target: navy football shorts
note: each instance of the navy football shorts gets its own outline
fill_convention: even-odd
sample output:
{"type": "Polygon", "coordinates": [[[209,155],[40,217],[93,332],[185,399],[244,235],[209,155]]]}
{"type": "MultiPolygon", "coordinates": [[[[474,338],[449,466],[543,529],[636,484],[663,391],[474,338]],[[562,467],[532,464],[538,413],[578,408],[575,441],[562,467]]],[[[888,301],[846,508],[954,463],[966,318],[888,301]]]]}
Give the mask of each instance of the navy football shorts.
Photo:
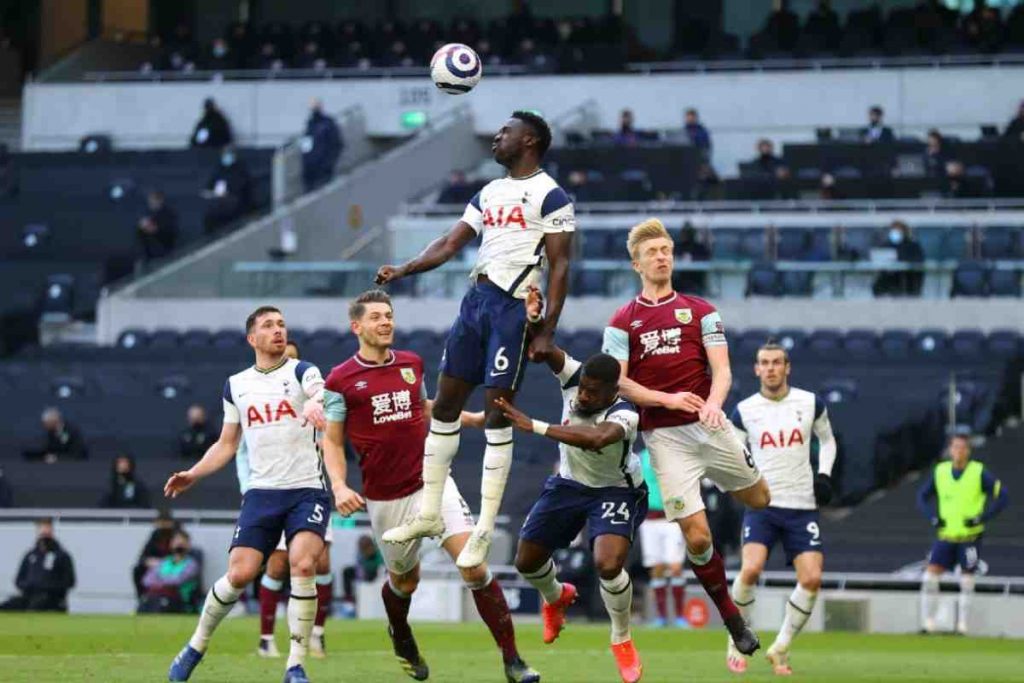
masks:
{"type": "Polygon", "coordinates": [[[765,545],[770,551],[777,542],[781,541],[788,564],[792,564],[794,558],[801,553],[812,551],[822,552],[823,548],[818,511],[769,507],[761,510],[748,510],[744,513],[742,543],[757,543],[765,545]]]}
{"type": "Polygon", "coordinates": [[[968,542],[956,542],[941,540],[936,540],[933,545],[929,554],[928,563],[940,566],[947,571],[952,571],[958,564],[964,573],[974,573],[977,569],[980,558],[981,539],[980,537],[968,542]]]}
{"type": "Polygon", "coordinates": [[[243,501],[231,547],[247,547],[257,549],[267,558],[278,544],[283,531],[288,544],[299,531],[311,531],[323,538],[326,533],[332,510],[331,499],[325,490],[311,488],[286,490],[250,489],[243,497],[243,501]]]}
{"type": "Polygon", "coordinates": [[[638,528],[647,515],[649,491],[645,483],[635,488],[617,487],[592,488],[556,475],[547,478],[542,494],[533,506],[520,532],[520,538],[536,543],[552,550],[568,547],[586,524],[591,545],[597,536],[609,534],[623,536],[632,542],[638,528]]]}

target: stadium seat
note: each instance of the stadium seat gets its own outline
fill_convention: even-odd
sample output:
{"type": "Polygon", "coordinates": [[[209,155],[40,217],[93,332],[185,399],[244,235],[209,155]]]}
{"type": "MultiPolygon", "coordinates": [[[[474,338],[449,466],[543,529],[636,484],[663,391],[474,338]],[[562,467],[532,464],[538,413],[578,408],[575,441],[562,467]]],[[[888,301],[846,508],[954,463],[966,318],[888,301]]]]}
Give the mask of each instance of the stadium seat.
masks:
{"type": "Polygon", "coordinates": [[[308,338],[308,332],[302,328],[288,328],[288,340],[298,345],[300,352],[308,338]]]}
{"type": "Polygon", "coordinates": [[[767,250],[767,235],[765,230],[758,228],[745,230],[740,239],[739,251],[741,257],[755,261],[763,260],[769,257],[767,250]]]}
{"type": "Polygon", "coordinates": [[[986,352],[995,356],[1002,358],[1012,358],[1023,352],[1021,336],[1014,330],[995,330],[990,332],[986,340],[986,352]]]}
{"type": "Polygon", "coordinates": [[[778,260],[803,260],[810,251],[812,238],[812,233],[808,230],[800,228],[783,228],[778,231],[777,256],[778,260]]]}
{"type": "Polygon", "coordinates": [[[170,400],[181,398],[191,393],[192,384],[187,376],[179,374],[173,374],[162,377],[156,384],[155,388],[159,396],[165,399],[170,400]]]}
{"type": "Polygon", "coordinates": [[[753,266],[748,275],[747,290],[747,296],[778,296],[780,291],[779,279],[778,273],[772,265],[768,264],[760,264],[753,266]]]}
{"type": "Polygon", "coordinates": [[[1019,257],[1018,251],[1021,231],[1019,228],[1007,226],[991,226],[983,229],[980,247],[981,257],[985,259],[1011,259],[1019,257]]]}
{"type": "Polygon", "coordinates": [[[53,274],[48,277],[43,302],[42,313],[44,320],[59,321],[70,319],[74,304],[75,277],[69,274],[53,274]]]}
{"type": "Polygon", "coordinates": [[[79,375],[65,375],[54,377],[50,383],[50,390],[53,397],[63,400],[82,397],[86,394],[86,382],[83,376],[79,375]]]}
{"type": "Polygon", "coordinates": [[[797,329],[781,329],[775,336],[775,340],[791,354],[798,354],[803,350],[806,343],[807,335],[805,331],[797,329]]]}
{"type": "Polygon", "coordinates": [[[843,351],[852,358],[868,360],[878,358],[879,354],[878,338],[875,332],[871,330],[849,330],[843,338],[843,351]]]}
{"type": "Polygon", "coordinates": [[[601,352],[603,341],[603,332],[595,330],[577,330],[569,340],[572,355],[582,362],[597,353],[601,352]]]}
{"type": "Polygon", "coordinates": [[[978,330],[959,330],[954,332],[950,339],[950,348],[954,355],[962,359],[969,360],[975,360],[979,358],[984,351],[985,342],[985,338],[982,332],[978,330]]]}
{"type": "Polygon", "coordinates": [[[153,331],[150,335],[149,347],[153,349],[175,349],[179,347],[181,343],[181,336],[178,331],[173,329],[162,328],[153,331]]]}
{"type": "Polygon", "coordinates": [[[212,335],[212,346],[221,349],[242,348],[246,343],[245,334],[240,331],[232,329],[225,329],[217,332],[212,335]]]}
{"type": "Polygon", "coordinates": [[[318,328],[310,333],[309,337],[306,341],[306,345],[312,348],[319,349],[323,349],[326,347],[331,347],[340,346],[342,339],[342,333],[332,328],[318,328]]]}
{"type": "Polygon", "coordinates": [[[979,297],[987,294],[987,279],[988,269],[984,264],[977,262],[961,262],[954,272],[951,296],[979,297]]]}
{"type": "MultiPolygon", "coordinates": [[[[182,333],[181,338],[181,347],[189,349],[200,349],[209,347],[212,342],[212,334],[206,329],[191,328],[182,333]]],[[[290,339],[293,331],[289,331],[289,337],[290,339]]]]}
{"type": "MultiPolygon", "coordinates": [[[[735,335],[730,338],[730,347],[734,352],[739,363],[753,363],[758,349],[774,337],[768,329],[755,328],[751,328],[735,335]]],[[[730,334],[727,329],[727,336],[730,334]]]]}
{"type": "Polygon", "coordinates": [[[913,340],[913,336],[910,332],[903,330],[886,330],[880,335],[879,346],[881,356],[888,359],[905,359],[910,357],[913,340]]]}
{"type": "Polygon", "coordinates": [[[713,259],[720,260],[732,260],[740,258],[741,254],[740,244],[742,235],[741,230],[727,229],[717,229],[712,231],[711,236],[711,247],[713,259]]]}
{"type": "Polygon", "coordinates": [[[933,329],[923,330],[916,335],[914,339],[914,352],[916,356],[923,358],[941,358],[947,352],[948,344],[948,337],[945,331],[933,329]]]}
{"type": "Polygon", "coordinates": [[[822,359],[839,358],[842,354],[843,336],[838,330],[815,330],[808,336],[807,343],[807,350],[812,354],[822,359]]]}
{"type": "Polygon", "coordinates": [[[848,403],[857,399],[859,394],[857,381],[852,379],[828,379],[823,382],[819,388],[818,393],[821,398],[830,405],[835,404],[848,403]]]}
{"type": "Polygon", "coordinates": [[[989,272],[988,281],[988,293],[992,296],[999,296],[1020,297],[1022,293],[1021,280],[1021,271],[1011,270],[994,269],[989,272]]]}
{"type": "Polygon", "coordinates": [[[779,278],[781,293],[785,296],[811,296],[813,292],[813,273],[805,271],[787,271],[779,272],[779,278]]]}
{"type": "Polygon", "coordinates": [[[602,271],[583,269],[575,273],[573,291],[576,296],[605,296],[607,293],[607,285],[608,277],[606,272],[602,271]]]}
{"type": "Polygon", "coordinates": [[[599,230],[591,230],[583,233],[583,241],[581,251],[582,257],[586,259],[604,259],[608,257],[609,249],[608,243],[613,234],[611,231],[599,230]]]}
{"type": "Polygon", "coordinates": [[[127,329],[120,334],[116,343],[117,348],[128,349],[142,348],[148,345],[148,335],[144,330],[134,328],[127,329]]]}
{"type": "Polygon", "coordinates": [[[869,228],[845,228],[841,234],[841,251],[847,258],[867,258],[871,249],[875,243],[875,231],[869,228]]]}

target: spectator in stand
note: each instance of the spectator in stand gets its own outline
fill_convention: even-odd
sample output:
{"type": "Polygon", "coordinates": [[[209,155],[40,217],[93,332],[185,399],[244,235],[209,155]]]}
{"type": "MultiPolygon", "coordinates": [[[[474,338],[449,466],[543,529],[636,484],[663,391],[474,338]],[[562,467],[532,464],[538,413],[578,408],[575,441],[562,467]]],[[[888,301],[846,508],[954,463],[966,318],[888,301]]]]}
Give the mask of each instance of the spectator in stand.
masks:
{"type": "MultiPolygon", "coordinates": [[[[873,286],[874,296],[882,296],[886,295],[897,296],[903,295],[916,296],[920,295],[923,282],[923,271],[895,271],[879,273],[873,286]]],[[[925,259],[923,248],[913,237],[907,224],[900,220],[893,220],[887,235],[886,245],[896,250],[897,260],[902,263],[921,264],[925,259]]]]}
{"type": "Polygon", "coordinates": [[[1019,105],[1016,116],[1009,122],[1004,132],[1003,137],[1005,141],[1016,143],[1024,143],[1024,100],[1022,100],[1019,105]]]}
{"type": "Polygon", "coordinates": [[[170,553],[171,542],[176,532],[180,529],[180,525],[175,521],[169,511],[165,509],[159,511],[154,521],[154,528],[141,553],[133,571],[133,583],[135,587],[137,598],[141,600],[144,590],[142,580],[149,570],[158,565],[170,553]]]}
{"type": "Polygon", "coordinates": [[[126,509],[151,507],[147,488],[144,483],[137,479],[135,460],[129,455],[118,455],[112,461],[110,490],[100,499],[99,506],[105,508],[126,509]]]}
{"type": "Polygon", "coordinates": [[[984,52],[998,52],[1002,47],[1005,37],[1005,30],[999,10],[988,5],[986,0],[975,0],[974,8],[963,20],[963,32],[967,42],[971,47],[984,52]]]}
{"type": "Polygon", "coordinates": [[[6,508],[13,507],[14,501],[13,490],[6,476],[2,466],[0,466],[0,508],[6,508]]]}
{"type": "Polygon", "coordinates": [[[711,155],[712,142],[708,131],[699,120],[699,116],[697,110],[693,108],[689,108],[685,111],[684,120],[684,132],[690,144],[700,151],[704,160],[709,160],[711,155]]]}
{"type": "Polygon", "coordinates": [[[501,55],[495,52],[489,39],[484,38],[477,42],[475,50],[483,66],[500,65],[503,63],[501,55]]]}
{"type": "Polygon", "coordinates": [[[949,158],[944,139],[941,134],[937,129],[932,129],[928,131],[924,159],[925,173],[927,177],[936,178],[944,178],[946,174],[946,165],[949,160],[949,158]]]}
{"type": "Polygon", "coordinates": [[[170,543],[170,553],[149,567],[142,580],[143,592],[138,611],[142,613],[193,613],[197,611],[202,564],[192,552],[190,537],[184,530],[178,529],[174,533],[170,543]]]}
{"type": "Polygon", "coordinates": [[[792,51],[796,46],[800,32],[799,17],[789,9],[789,0],[773,0],[773,10],[767,20],[762,33],[771,38],[775,46],[784,51],[792,51]]]}
{"type": "Polygon", "coordinates": [[[573,199],[577,203],[593,201],[600,201],[602,198],[599,193],[590,182],[589,174],[585,170],[575,169],[568,174],[566,181],[565,188],[567,192],[573,199]]]}
{"type": "Polygon", "coordinates": [[[943,196],[949,198],[982,198],[988,196],[988,189],[985,177],[968,177],[963,162],[956,160],[951,160],[946,163],[943,196]]]}
{"type": "Polygon", "coordinates": [[[340,129],[335,120],[323,112],[323,102],[319,99],[315,99],[311,102],[309,119],[307,120],[303,145],[302,170],[304,186],[309,191],[329,181],[333,176],[344,146],[340,129]]]}
{"type": "Polygon", "coordinates": [[[202,117],[197,123],[192,134],[190,143],[192,147],[222,148],[233,141],[232,129],[229,122],[212,97],[204,100],[204,109],[202,117]]]}
{"type": "Polygon", "coordinates": [[[819,199],[827,201],[835,200],[844,198],[836,185],[835,177],[831,173],[826,173],[821,176],[819,188],[819,199]]]}
{"type": "Polygon", "coordinates": [[[875,105],[870,108],[868,113],[869,121],[869,125],[865,128],[861,130],[861,139],[865,144],[886,143],[892,143],[894,140],[894,135],[892,129],[884,124],[884,111],[882,107],[875,105]]]}
{"type": "Polygon", "coordinates": [[[265,41],[260,47],[258,52],[251,57],[249,61],[249,67],[256,70],[275,71],[283,69],[285,65],[277,47],[272,41],[265,41]]]}
{"type": "Polygon", "coordinates": [[[306,41],[300,54],[295,64],[297,68],[318,70],[322,70],[326,68],[327,64],[323,48],[318,41],[310,39],[306,41]]]}
{"type": "Polygon", "coordinates": [[[88,458],[88,451],[78,428],[64,419],[58,408],[51,407],[44,410],[41,417],[44,434],[42,446],[38,448],[26,450],[23,455],[29,459],[41,459],[49,465],[63,459],[75,459],[80,460],[88,458]]]}
{"type": "Polygon", "coordinates": [[[365,534],[359,537],[357,544],[356,564],[344,568],[342,573],[343,585],[343,595],[342,600],[350,606],[355,606],[355,584],[357,580],[363,582],[372,582],[376,580],[383,564],[383,559],[371,536],[365,534]]]}
{"type": "Polygon", "coordinates": [[[623,109],[620,115],[620,124],[618,130],[613,137],[613,141],[616,145],[623,146],[634,146],[637,142],[638,138],[634,126],[634,117],[633,112],[629,109],[623,109]]]}
{"type": "Polygon", "coordinates": [[[207,59],[206,68],[213,71],[222,71],[235,69],[239,68],[239,57],[232,49],[227,40],[218,36],[213,42],[210,49],[210,53],[207,59]]]}
{"type": "MultiPolygon", "coordinates": [[[[679,237],[674,246],[675,264],[696,262],[710,260],[711,254],[706,244],[698,238],[697,229],[687,220],[680,230],[679,237]]],[[[702,295],[705,291],[707,275],[705,271],[692,271],[677,267],[673,272],[672,285],[674,290],[686,294],[702,295]]]]}
{"type": "Polygon", "coordinates": [[[223,149],[218,165],[213,171],[201,196],[208,201],[204,217],[204,231],[209,234],[230,223],[246,213],[250,208],[251,184],[250,175],[246,166],[237,156],[233,147],[229,145],[223,149]]]}
{"type": "Polygon", "coordinates": [[[808,14],[803,33],[816,37],[819,45],[826,48],[837,47],[841,36],[839,16],[831,6],[831,0],[818,0],[817,6],[808,14]]]}
{"type": "Polygon", "coordinates": [[[714,201],[722,198],[722,188],[719,176],[715,170],[709,162],[706,161],[701,163],[697,170],[695,182],[690,194],[691,201],[714,201]]]}
{"type": "Polygon", "coordinates": [[[147,213],[140,218],[137,225],[137,235],[141,260],[145,262],[165,256],[173,250],[176,244],[178,233],[178,217],[176,212],[166,204],[165,195],[160,190],[152,189],[147,194],[147,213]]]}
{"type": "Polygon", "coordinates": [[[757,143],[757,156],[752,162],[758,172],[774,178],[779,178],[782,171],[785,167],[781,158],[775,155],[773,141],[762,137],[757,143]]]}
{"type": "Polygon", "coordinates": [[[44,611],[67,612],[67,593],[76,583],[73,559],[54,538],[52,520],[47,518],[36,521],[37,537],[35,544],[24,556],[16,576],[15,583],[20,594],[0,604],[0,610],[9,611],[44,611]]]}
{"type": "Polygon", "coordinates": [[[182,457],[195,461],[199,460],[216,439],[208,424],[205,408],[197,404],[192,404],[187,411],[187,418],[188,426],[181,430],[179,434],[179,452],[182,457]]]}
{"type": "Polygon", "coordinates": [[[390,67],[408,67],[415,66],[415,61],[409,53],[405,42],[401,40],[395,40],[390,46],[389,50],[382,56],[381,66],[390,67]]]}
{"type": "Polygon", "coordinates": [[[442,204],[456,204],[463,205],[469,202],[475,193],[476,186],[467,181],[466,174],[462,171],[457,169],[450,172],[448,180],[438,196],[437,203],[442,204]]]}

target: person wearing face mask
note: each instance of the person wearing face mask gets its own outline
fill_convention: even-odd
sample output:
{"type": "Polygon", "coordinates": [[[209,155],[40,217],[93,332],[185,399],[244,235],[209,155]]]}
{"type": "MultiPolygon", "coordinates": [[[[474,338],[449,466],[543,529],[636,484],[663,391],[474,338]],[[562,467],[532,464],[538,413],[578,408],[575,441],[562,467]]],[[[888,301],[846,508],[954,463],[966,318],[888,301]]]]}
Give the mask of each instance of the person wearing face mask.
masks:
{"type": "MultiPolygon", "coordinates": [[[[876,279],[873,288],[875,296],[895,295],[920,296],[923,280],[923,271],[896,271],[880,273],[876,279]]],[[[912,236],[908,225],[904,221],[894,220],[891,225],[887,237],[886,245],[896,250],[897,261],[905,263],[922,263],[925,259],[923,248],[912,236]]]]}
{"type": "Polygon", "coordinates": [[[309,191],[329,181],[333,175],[344,146],[340,130],[335,120],[330,116],[324,113],[322,100],[314,99],[311,104],[310,111],[303,140],[302,173],[305,189],[309,191]]]}
{"type": "Polygon", "coordinates": [[[36,522],[37,536],[35,544],[23,557],[15,581],[19,594],[0,604],[0,611],[46,611],[67,612],[67,592],[75,586],[76,580],[73,559],[54,538],[52,519],[44,518],[36,522]]]}
{"type": "Polygon", "coordinates": [[[226,117],[216,104],[214,98],[205,98],[203,105],[203,115],[196,125],[190,140],[190,146],[195,147],[220,148],[232,143],[233,137],[231,126],[226,117]]]}
{"type": "Polygon", "coordinates": [[[112,461],[111,488],[100,501],[100,507],[109,508],[146,508],[150,507],[148,491],[145,485],[136,478],[135,465],[134,459],[127,455],[119,455],[112,461]]]}
{"type": "Polygon", "coordinates": [[[150,567],[142,580],[144,592],[137,610],[141,613],[187,613],[196,611],[202,565],[192,551],[189,534],[183,530],[177,530],[172,537],[168,554],[150,567]]]}
{"type": "Polygon", "coordinates": [[[227,145],[222,150],[219,162],[213,171],[201,195],[208,202],[204,217],[204,232],[210,234],[229,224],[247,212],[251,207],[251,178],[247,167],[243,161],[239,159],[233,146],[227,145]]]}

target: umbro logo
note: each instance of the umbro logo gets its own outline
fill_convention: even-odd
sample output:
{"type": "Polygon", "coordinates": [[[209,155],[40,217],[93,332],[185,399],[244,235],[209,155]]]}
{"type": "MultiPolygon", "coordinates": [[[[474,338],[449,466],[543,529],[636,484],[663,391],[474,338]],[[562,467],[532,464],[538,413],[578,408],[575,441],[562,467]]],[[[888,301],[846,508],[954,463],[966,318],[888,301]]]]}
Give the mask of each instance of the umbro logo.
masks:
{"type": "Polygon", "coordinates": [[[643,325],[645,323],[641,320],[635,320],[630,323],[631,330],[632,329],[637,329],[643,325]]]}
{"type": "Polygon", "coordinates": [[[357,390],[361,390],[365,389],[368,385],[369,384],[365,381],[358,381],[355,385],[355,389],[357,390]]]}

